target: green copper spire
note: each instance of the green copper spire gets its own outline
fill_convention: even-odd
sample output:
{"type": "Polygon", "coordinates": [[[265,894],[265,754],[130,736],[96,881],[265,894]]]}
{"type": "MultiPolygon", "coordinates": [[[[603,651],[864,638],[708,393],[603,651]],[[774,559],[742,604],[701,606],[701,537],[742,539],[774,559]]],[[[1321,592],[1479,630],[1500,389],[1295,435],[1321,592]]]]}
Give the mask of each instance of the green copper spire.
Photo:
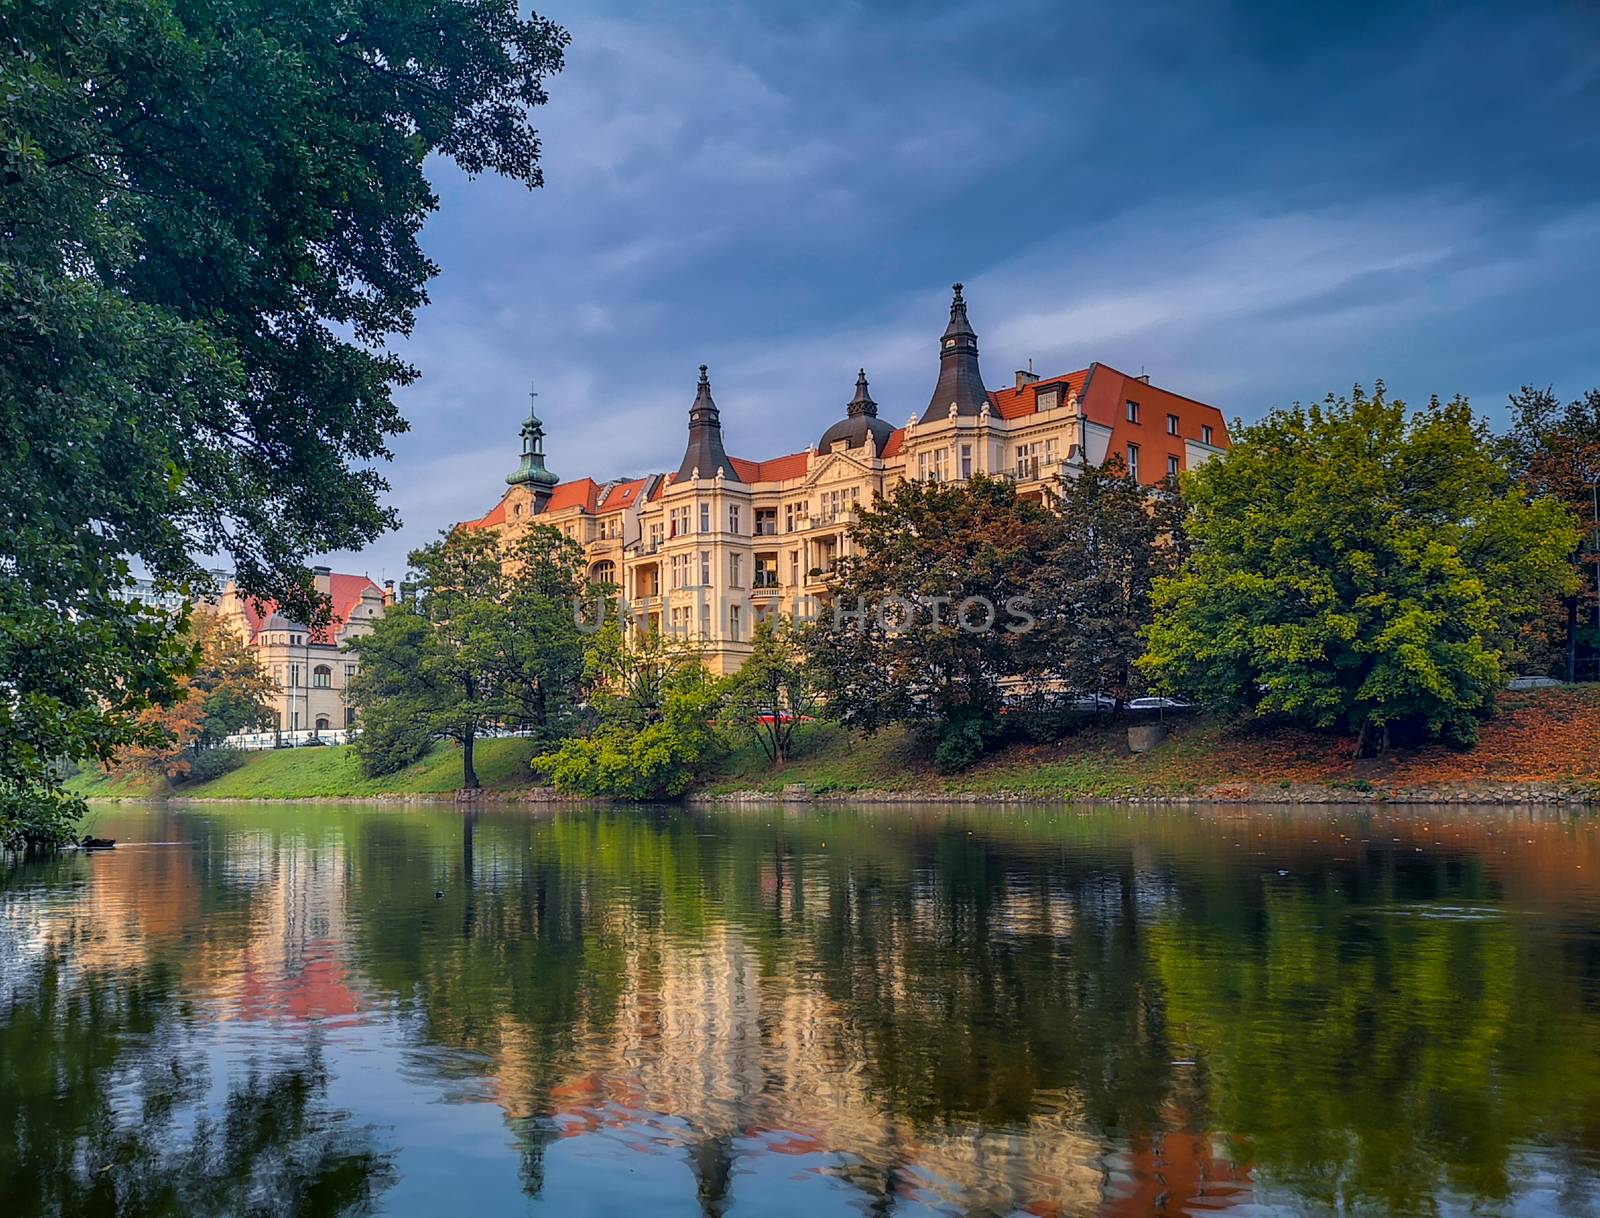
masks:
{"type": "Polygon", "coordinates": [[[517,470],[507,476],[506,482],[511,485],[532,484],[537,488],[552,488],[559,482],[559,478],[545,467],[542,423],[532,411],[532,399],[538,395],[530,389],[530,414],[520,431],[523,442],[521,462],[517,470]]]}

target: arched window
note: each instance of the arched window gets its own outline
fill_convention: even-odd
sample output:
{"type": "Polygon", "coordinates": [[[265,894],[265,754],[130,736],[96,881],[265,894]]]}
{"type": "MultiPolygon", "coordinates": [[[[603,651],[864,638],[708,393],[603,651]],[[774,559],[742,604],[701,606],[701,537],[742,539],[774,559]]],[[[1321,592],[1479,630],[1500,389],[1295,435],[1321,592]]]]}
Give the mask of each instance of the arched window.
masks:
{"type": "Polygon", "coordinates": [[[313,670],[313,677],[312,684],[314,688],[331,688],[331,668],[326,665],[317,665],[313,670]]]}
{"type": "Polygon", "coordinates": [[[590,583],[615,583],[615,564],[610,560],[601,560],[593,565],[590,572],[590,583]]]}
{"type": "Polygon", "coordinates": [[[331,726],[330,721],[326,716],[318,716],[315,721],[315,730],[319,732],[329,730],[331,726]]]}

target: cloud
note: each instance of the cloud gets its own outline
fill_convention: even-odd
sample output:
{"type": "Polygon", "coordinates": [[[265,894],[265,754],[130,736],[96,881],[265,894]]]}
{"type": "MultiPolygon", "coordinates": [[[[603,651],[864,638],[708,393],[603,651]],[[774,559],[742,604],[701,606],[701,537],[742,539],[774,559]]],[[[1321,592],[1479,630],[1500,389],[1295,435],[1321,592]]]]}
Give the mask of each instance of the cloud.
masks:
{"type": "Polygon", "coordinates": [[[1105,360],[1245,416],[1379,375],[1407,396],[1466,391],[1491,411],[1521,381],[1554,382],[1566,393],[1600,381],[1597,212],[1600,183],[1599,9],[1555,4],[1502,13],[1420,6],[1351,6],[1331,11],[1173,0],[1133,10],[1058,4],[872,6],[821,0],[810,4],[549,8],[573,33],[571,56],[539,115],[547,185],[539,192],[433,165],[442,205],[424,237],[443,272],[404,352],[424,375],[398,397],[413,425],[388,472],[406,528],[354,562],[397,569],[407,549],[494,502],[514,461],[533,381],[553,470],[600,479],[676,467],[698,362],[709,363],[731,450],[754,458],[804,448],[840,413],[864,364],[885,416],[898,423],[927,405],[951,279],[964,279],[992,385],[1030,357],[1046,372],[1105,360]]]}

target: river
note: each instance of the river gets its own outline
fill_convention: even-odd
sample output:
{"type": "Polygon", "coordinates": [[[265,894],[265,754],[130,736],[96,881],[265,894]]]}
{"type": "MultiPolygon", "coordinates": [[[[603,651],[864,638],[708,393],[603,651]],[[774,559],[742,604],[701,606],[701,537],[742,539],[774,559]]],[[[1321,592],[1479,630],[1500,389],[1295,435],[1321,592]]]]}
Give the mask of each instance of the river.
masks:
{"type": "Polygon", "coordinates": [[[706,1215],[1593,1214],[1600,1210],[1600,821],[1556,813],[1374,808],[1165,810],[974,808],[486,811],[467,816],[452,807],[124,805],[98,812],[92,830],[118,846],[0,870],[0,1210],[9,1215],[706,1215]]]}

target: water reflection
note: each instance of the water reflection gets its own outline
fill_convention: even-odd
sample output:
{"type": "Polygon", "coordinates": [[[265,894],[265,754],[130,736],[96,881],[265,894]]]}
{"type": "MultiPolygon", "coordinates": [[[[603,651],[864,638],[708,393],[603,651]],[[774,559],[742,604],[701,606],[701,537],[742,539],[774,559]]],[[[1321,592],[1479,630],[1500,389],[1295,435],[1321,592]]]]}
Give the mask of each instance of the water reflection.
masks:
{"type": "Polygon", "coordinates": [[[983,811],[482,814],[328,808],[118,812],[103,831],[128,843],[112,853],[12,868],[1,881],[0,1190],[18,1214],[441,1212],[549,1212],[1011,1214],[1594,1212],[1600,1195],[1600,834],[1587,819],[1337,811],[1312,815],[983,811]]]}

